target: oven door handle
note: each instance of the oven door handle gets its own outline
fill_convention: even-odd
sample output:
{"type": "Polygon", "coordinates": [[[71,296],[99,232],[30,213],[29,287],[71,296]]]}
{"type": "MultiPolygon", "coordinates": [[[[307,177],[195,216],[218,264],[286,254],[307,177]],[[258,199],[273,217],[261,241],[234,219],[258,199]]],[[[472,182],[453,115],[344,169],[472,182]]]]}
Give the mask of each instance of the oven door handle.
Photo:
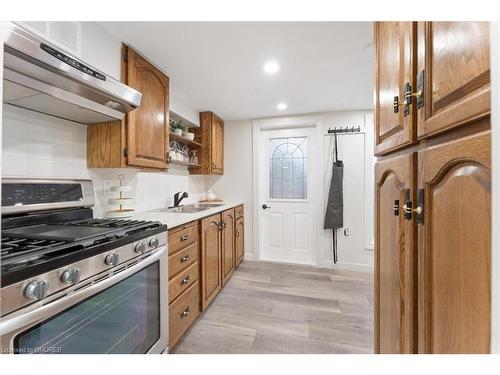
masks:
{"type": "MultiPolygon", "coordinates": [[[[15,312],[0,320],[0,337],[2,337],[1,344],[5,346],[4,338],[9,340],[9,348],[12,348],[14,338],[19,333],[38,323],[42,322],[64,310],[69,308],[77,303],[90,297],[112,286],[143,269],[155,262],[160,260],[160,305],[161,311],[166,311],[167,305],[167,292],[162,290],[162,285],[166,285],[166,276],[163,272],[162,268],[166,267],[167,257],[166,247],[164,245],[154,253],[145,258],[141,261],[118,273],[89,286],[75,292],[71,292],[67,295],[26,312],[23,311],[33,307],[33,305],[15,312]]],[[[102,274],[94,277],[97,279],[101,278],[102,274]]],[[[73,286],[78,289],[78,285],[73,286]]],[[[89,282],[87,280],[81,283],[89,282]]]]}

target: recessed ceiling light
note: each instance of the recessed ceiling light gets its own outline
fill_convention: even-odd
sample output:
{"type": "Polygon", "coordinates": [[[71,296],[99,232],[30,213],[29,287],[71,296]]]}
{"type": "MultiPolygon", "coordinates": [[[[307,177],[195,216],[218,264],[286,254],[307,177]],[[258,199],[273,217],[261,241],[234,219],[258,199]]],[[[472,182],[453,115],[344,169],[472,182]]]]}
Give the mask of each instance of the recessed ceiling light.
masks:
{"type": "Polygon", "coordinates": [[[277,106],[277,109],[280,110],[285,110],[287,108],[287,104],[282,102],[283,103],[279,103],[277,106]]]}
{"type": "Polygon", "coordinates": [[[279,64],[275,61],[274,60],[270,60],[264,64],[263,69],[266,73],[270,74],[274,74],[278,72],[280,68],[279,64]]]}

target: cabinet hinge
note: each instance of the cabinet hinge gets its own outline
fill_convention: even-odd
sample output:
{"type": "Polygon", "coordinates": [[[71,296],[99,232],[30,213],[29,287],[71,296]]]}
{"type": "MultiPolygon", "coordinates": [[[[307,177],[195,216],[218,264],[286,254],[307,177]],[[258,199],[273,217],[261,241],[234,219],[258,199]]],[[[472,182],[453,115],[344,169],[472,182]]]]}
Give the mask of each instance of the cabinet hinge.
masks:
{"type": "Polygon", "coordinates": [[[394,216],[399,216],[400,207],[399,206],[400,202],[399,198],[398,200],[394,200],[393,209],[394,216]]]}
{"type": "Polygon", "coordinates": [[[126,159],[128,156],[128,149],[126,146],[123,150],[123,154],[126,159]]]}

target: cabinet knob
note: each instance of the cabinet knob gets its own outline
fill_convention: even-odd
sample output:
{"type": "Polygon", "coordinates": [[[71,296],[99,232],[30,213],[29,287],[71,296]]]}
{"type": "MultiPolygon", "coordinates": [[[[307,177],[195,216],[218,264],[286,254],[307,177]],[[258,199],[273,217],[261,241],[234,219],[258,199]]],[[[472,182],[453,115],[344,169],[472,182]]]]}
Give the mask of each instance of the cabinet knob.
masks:
{"type": "Polygon", "coordinates": [[[182,263],[186,262],[190,259],[190,255],[188,255],[190,254],[186,255],[180,258],[180,262],[182,263]]]}
{"type": "Polygon", "coordinates": [[[182,236],[181,236],[180,240],[183,241],[185,241],[189,239],[191,237],[187,234],[182,236]]]}
{"type": "Polygon", "coordinates": [[[189,315],[191,311],[189,306],[183,311],[182,311],[181,315],[181,319],[185,318],[189,315]]]}
{"type": "Polygon", "coordinates": [[[190,277],[189,275],[180,280],[181,285],[185,285],[189,283],[190,281],[190,277]]]}

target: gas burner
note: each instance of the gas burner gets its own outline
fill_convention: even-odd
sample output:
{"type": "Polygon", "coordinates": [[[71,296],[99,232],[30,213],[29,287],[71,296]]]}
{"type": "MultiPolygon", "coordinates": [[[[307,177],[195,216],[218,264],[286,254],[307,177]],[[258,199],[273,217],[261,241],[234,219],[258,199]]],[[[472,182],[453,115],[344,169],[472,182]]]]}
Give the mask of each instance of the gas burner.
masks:
{"type": "MultiPolygon", "coordinates": [[[[73,202],[68,202],[68,186],[72,187],[75,201],[81,201],[83,192],[91,190],[81,181],[73,183],[65,181],[61,184],[57,182],[50,184],[47,180],[43,182],[44,189],[38,189],[39,183],[15,182],[2,185],[8,187],[2,191],[2,203],[13,204],[2,208],[2,212],[9,212],[8,216],[2,216],[1,275],[2,286],[65,264],[89,257],[133,242],[167,230],[165,225],[155,222],[127,219],[100,219],[92,217],[92,210],[86,207],[72,208],[73,202]],[[26,207],[28,203],[33,205],[33,212],[26,213],[26,207]],[[17,215],[13,214],[17,205],[23,210],[17,215]],[[46,206],[48,210],[37,212],[41,206],[46,206]],[[67,205],[69,207],[53,208],[60,204],[67,205]],[[58,203],[59,194],[64,201],[58,203]],[[35,205],[37,199],[41,202],[35,205]],[[35,197],[33,191],[38,192],[35,197]]],[[[83,202],[91,199],[84,197],[83,202]]]]}

